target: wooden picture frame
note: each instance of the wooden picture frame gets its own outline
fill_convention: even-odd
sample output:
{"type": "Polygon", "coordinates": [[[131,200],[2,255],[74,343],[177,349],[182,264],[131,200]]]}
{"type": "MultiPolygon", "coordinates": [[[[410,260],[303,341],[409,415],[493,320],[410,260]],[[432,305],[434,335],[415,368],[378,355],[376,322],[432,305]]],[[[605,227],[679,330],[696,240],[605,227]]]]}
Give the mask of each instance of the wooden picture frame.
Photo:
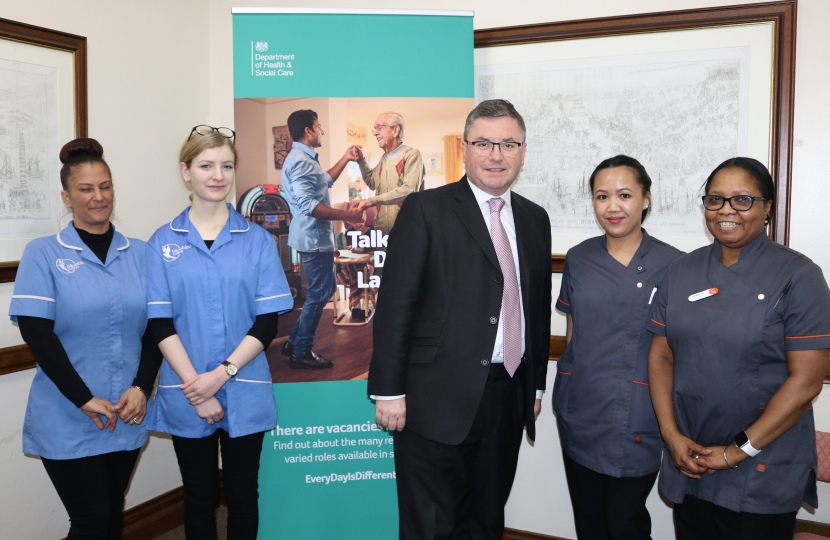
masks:
{"type": "MultiPolygon", "coordinates": [[[[766,3],[665,12],[477,30],[474,34],[474,48],[502,47],[572,40],[587,40],[617,36],[654,33],[668,33],[693,29],[726,27],[768,22],[773,24],[773,47],[771,53],[772,86],[769,167],[776,185],[777,195],[775,214],[769,228],[770,238],[787,246],[789,239],[789,213],[791,189],[795,66],[797,0],[786,0],[766,3]]],[[[552,272],[561,272],[564,265],[564,254],[552,254],[552,272]]]]}
{"type": "MultiPolygon", "coordinates": [[[[87,137],[88,122],[87,77],[87,41],[85,37],[8,20],[0,18],[0,44],[4,42],[11,47],[15,47],[18,43],[45,49],[43,53],[62,57],[61,62],[68,65],[72,75],[72,81],[65,86],[72,88],[58,97],[63,101],[73,104],[71,114],[56,120],[63,123],[61,133],[70,131],[63,118],[71,117],[71,132],[74,137],[87,137]],[[65,58],[59,53],[64,53],[71,56],[65,58]]],[[[26,345],[0,348],[0,375],[28,369],[35,367],[35,362],[31,352],[26,345]]],[[[15,281],[22,247],[12,260],[0,260],[0,283],[10,283],[15,281]]],[[[37,61],[26,57],[27,48],[17,48],[17,54],[10,58],[0,55],[0,59],[27,63],[37,65],[37,61]]],[[[49,110],[50,117],[59,113],[49,110]]],[[[58,141],[62,144],[67,141],[58,141]]],[[[65,87],[61,86],[59,92],[65,87]]],[[[49,175],[58,173],[54,171],[49,175]]]]}

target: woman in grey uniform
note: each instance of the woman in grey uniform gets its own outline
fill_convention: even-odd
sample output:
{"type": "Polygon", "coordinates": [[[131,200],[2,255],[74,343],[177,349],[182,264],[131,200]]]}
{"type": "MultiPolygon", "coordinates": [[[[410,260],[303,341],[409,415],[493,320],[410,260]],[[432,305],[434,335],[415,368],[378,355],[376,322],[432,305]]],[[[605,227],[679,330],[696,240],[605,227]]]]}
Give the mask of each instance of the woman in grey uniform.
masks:
{"type": "Polygon", "coordinates": [[[651,315],[651,304],[658,286],[672,262],[681,255],[680,251],[650,236],[641,226],[649,212],[651,180],[642,165],[636,159],[620,155],[601,162],[589,178],[595,215],[606,234],[585,241],[568,251],[557,309],[567,314],[567,348],[559,361],[553,397],[578,539],[650,539],[651,520],[644,503],[655,482],[660,463],[662,444],[648,389],[648,353],[652,335],[644,328],[651,315]]]}
{"type": "Polygon", "coordinates": [[[650,391],[667,451],[662,459],[659,489],[674,505],[677,539],[745,539],[792,540],[796,514],[803,501],[816,508],[816,440],[811,403],[821,390],[830,344],[830,291],[819,267],[805,256],[769,240],[764,230],[774,203],[774,186],[767,168],[752,158],[733,158],[723,163],[708,177],[703,201],[707,226],[716,242],[674,261],[659,291],[649,328],[654,335],[649,356],[650,391]]]}

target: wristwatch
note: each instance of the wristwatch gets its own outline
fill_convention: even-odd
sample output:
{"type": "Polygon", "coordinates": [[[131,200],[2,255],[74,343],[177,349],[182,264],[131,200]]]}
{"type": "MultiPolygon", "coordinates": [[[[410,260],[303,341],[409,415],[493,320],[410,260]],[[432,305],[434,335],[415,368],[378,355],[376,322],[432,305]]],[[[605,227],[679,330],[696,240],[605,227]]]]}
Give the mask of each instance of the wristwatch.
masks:
{"type": "Polygon", "coordinates": [[[749,456],[753,457],[759,454],[761,451],[756,449],[752,446],[749,438],[745,431],[744,431],[735,436],[735,445],[749,456]]]}
{"type": "Polygon", "coordinates": [[[225,361],[221,363],[225,367],[225,371],[228,376],[232,378],[238,373],[238,367],[234,364],[228,361],[225,361]]]}

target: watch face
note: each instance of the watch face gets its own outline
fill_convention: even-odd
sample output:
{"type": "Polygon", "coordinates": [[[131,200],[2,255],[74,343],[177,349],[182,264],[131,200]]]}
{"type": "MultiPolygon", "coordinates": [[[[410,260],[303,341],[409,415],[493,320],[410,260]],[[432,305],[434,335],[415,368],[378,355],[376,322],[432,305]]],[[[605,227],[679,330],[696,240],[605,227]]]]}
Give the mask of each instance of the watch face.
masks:
{"type": "Polygon", "coordinates": [[[735,438],[735,442],[738,447],[742,447],[744,445],[749,441],[748,437],[745,432],[740,432],[735,438]]]}
{"type": "Polygon", "coordinates": [[[238,370],[237,366],[233,364],[229,363],[225,365],[225,369],[227,374],[232,377],[236,375],[238,370]]]}

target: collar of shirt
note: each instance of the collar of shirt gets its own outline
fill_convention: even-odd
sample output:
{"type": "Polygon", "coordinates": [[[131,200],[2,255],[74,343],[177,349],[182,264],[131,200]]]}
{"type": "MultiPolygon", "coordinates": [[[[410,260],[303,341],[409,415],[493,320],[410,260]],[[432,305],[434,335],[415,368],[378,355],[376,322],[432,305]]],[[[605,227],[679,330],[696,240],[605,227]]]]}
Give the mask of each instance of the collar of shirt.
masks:
{"type": "MultiPolygon", "coordinates": [[[[488,200],[497,196],[486,193],[475,185],[468,179],[467,180],[469,185],[479,206],[482,207],[486,206],[487,212],[489,216],[489,205],[488,200]]],[[[511,191],[509,190],[497,197],[502,198],[505,202],[505,207],[512,212],[511,199],[510,195],[511,191]]]]}
{"type": "MultiPolygon", "coordinates": [[[[643,238],[641,239],[641,243],[635,256],[642,258],[646,256],[650,250],[651,240],[650,236],[645,229],[641,227],[641,230],[643,234],[643,238]]],[[[607,236],[602,234],[601,239],[602,246],[607,252],[607,236]]]]}
{"type": "MultiPolygon", "coordinates": [[[[768,237],[765,230],[743,247],[740,252],[738,262],[743,262],[752,259],[753,256],[760,251],[761,246],[768,240],[768,237]]],[[[713,243],[712,255],[719,259],[720,259],[722,252],[722,246],[716,239],[713,243]]]]}
{"type": "Polygon", "coordinates": [[[399,153],[401,152],[405,145],[402,142],[399,146],[392,151],[384,155],[384,160],[387,161],[391,159],[399,153]]]}
{"type": "Polygon", "coordinates": [[[295,140],[292,144],[292,149],[297,149],[305,153],[315,160],[318,160],[318,153],[308,146],[295,140]]]}

